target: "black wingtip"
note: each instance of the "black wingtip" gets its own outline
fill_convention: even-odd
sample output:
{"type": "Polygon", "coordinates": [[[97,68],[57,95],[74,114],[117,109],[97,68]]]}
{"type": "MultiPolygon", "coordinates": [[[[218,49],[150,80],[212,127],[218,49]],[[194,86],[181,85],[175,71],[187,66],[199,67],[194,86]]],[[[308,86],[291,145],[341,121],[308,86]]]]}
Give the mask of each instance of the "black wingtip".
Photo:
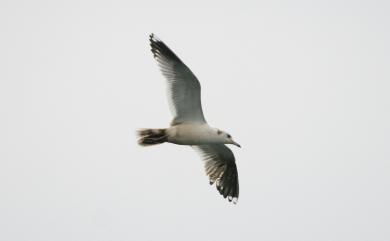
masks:
{"type": "Polygon", "coordinates": [[[149,39],[151,43],[157,43],[162,41],[153,33],[152,32],[149,36],[149,39]]]}

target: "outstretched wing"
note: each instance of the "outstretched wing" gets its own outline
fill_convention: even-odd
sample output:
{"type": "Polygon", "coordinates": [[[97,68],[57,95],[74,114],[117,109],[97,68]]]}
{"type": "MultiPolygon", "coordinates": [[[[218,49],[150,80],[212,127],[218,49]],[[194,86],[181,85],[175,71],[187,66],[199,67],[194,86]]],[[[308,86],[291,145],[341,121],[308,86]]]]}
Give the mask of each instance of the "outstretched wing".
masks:
{"type": "Polygon", "coordinates": [[[201,145],[193,146],[193,148],[200,152],[205,162],[205,169],[208,176],[210,180],[210,184],[216,183],[217,189],[224,198],[228,197],[228,201],[233,201],[233,203],[237,203],[238,198],[239,194],[239,189],[238,174],[234,156],[232,151],[228,147],[223,144],[212,144],[208,145],[201,145]]]}
{"type": "Polygon", "coordinates": [[[206,123],[203,113],[201,103],[201,89],[200,84],[196,77],[192,72],[175,54],[172,50],[153,34],[150,34],[150,40],[151,50],[163,74],[168,82],[168,99],[170,104],[170,108],[173,114],[174,118],[171,124],[174,125],[182,123],[206,123]]]}

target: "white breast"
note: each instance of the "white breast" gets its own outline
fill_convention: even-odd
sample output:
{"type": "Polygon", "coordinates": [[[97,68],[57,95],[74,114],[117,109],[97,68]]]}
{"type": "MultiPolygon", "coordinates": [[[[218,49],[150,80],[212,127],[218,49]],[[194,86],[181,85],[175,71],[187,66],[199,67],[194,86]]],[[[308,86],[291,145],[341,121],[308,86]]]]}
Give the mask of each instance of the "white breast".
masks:
{"type": "Polygon", "coordinates": [[[171,127],[167,129],[168,141],[172,143],[184,145],[196,145],[216,143],[222,143],[221,137],[217,133],[215,129],[211,127],[206,124],[182,124],[176,125],[171,127]]]}

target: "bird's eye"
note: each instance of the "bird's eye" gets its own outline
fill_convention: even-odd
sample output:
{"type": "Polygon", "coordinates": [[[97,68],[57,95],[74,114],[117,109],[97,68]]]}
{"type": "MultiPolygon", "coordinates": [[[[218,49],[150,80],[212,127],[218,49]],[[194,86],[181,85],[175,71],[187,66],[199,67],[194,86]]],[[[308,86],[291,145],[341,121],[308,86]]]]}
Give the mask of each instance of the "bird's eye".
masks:
{"type": "Polygon", "coordinates": [[[229,134],[226,135],[228,136],[226,137],[231,138],[231,135],[229,134]]]}

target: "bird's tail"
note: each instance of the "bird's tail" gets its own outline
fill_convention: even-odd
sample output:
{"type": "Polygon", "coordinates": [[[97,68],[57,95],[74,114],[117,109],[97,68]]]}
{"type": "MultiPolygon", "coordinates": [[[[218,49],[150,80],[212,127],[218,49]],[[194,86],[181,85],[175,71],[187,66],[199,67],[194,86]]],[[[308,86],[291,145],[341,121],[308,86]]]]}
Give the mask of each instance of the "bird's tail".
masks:
{"type": "Polygon", "coordinates": [[[166,129],[141,129],[137,131],[137,133],[139,137],[138,144],[142,146],[147,146],[159,144],[163,143],[167,141],[166,129]]]}

